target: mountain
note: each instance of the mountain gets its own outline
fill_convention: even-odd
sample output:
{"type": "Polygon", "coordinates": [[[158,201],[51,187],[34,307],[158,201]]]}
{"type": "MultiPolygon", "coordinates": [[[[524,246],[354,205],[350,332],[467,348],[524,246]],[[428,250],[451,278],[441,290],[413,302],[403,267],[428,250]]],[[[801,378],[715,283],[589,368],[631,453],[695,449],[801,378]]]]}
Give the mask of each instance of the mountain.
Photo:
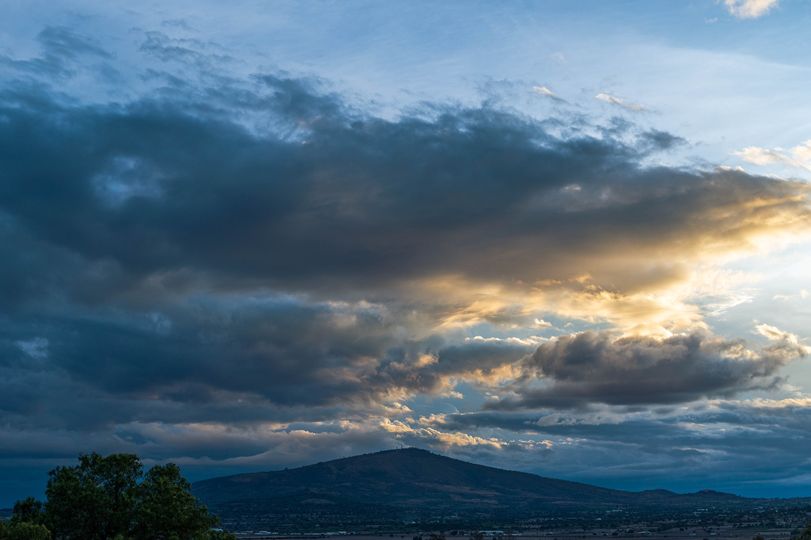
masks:
{"type": "Polygon", "coordinates": [[[283,529],[328,524],[345,527],[367,525],[371,523],[401,523],[409,521],[516,519],[597,511],[610,512],[638,509],[692,510],[696,508],[738,506],[753,500],[718,492],[705,491],[692,494],[678,494],[664,490],[633,492],[610,489],[474,464],[414,448],[406,448],[350,457],[287,470],[236,475],[201,481],[193,484],[193,492],[227,523],[256,524],[283,529]]]}

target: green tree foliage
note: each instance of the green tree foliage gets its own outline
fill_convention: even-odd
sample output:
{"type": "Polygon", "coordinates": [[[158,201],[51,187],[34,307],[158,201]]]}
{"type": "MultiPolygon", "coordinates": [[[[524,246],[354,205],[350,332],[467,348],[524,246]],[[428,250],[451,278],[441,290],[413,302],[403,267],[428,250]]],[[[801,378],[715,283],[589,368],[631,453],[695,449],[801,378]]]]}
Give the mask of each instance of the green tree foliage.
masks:
{"type": "Polygon", "coordinates": [[[146,475],[139,487],[135,513],[138,517],[133,536],[139,540],[177,540],[194,537],[202,531],[207,531],[217,523],[216,519],[208,513],[205,507],[201,506],[190,492],[190,483],[182,477],[178,467],[173,464],[155,466],[146,475]]]}
{"type": "Polygon", "coordinates": [[[44,520],[43,506],[41,502],[31,497],[16,502],[13,508],[13,514],[10,523],[14,525],[21,523],[43,524],[44,520]]]}
{"type": "Polygon", "coordinates": [[[142,474],[142,466],[137,456],[129,454],[115,454],[105,457],[94,453],[80,456],[78,467],[59,467],[51,471],[46,491],[47,499],[45,509],[49,524],[57,536],[72,539],[103,540],[114,537],[117,533],[125,533],[132,528],[134,499],[138,480],[142,474]]]}
{"type": "Polygon", "coordinates": [[[8,523],[0,522],[0,540],[49,540],[52,538],[49,530],[44,525],[26,522],[8,523]]]}
{"type": "Polygon", "coordinates": [[[15,504],[13,517],[9,524],[0,524],[0,540],[28,539],[33,540],[48,539],[63,540],[231,540],[234,536],[224,532],[210,530],[218,521],[190,493],[190,484],[182,476],[178,467],[173,464],[152,467],[145,475],[139,457],[129,454],[114,454],[105,457],[96,453],[80,456],[78,466],[58,467],[50,472],[46,492],[47,499],[44,505],[32,498],[24,499],[15,504]]]}

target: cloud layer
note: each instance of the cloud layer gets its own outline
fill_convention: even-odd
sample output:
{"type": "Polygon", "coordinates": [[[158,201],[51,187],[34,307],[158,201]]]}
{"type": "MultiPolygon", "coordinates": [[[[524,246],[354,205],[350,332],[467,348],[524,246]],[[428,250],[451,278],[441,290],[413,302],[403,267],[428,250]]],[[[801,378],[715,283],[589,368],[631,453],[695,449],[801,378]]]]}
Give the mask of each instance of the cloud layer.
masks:
{"type": "MultiPolygon", "coordinates": [[[[596,421],[592,435],[536,427],[553,415],[582,424],[599,410],[632,432],[634,406],[647,411],[642,428],[673,430],[671,406],[718,407],[751,392],[785,391],[783,367],[807,354],[801,338],[763,324],[754,340],[718,334],[707,320],[706,297],[730,295],[721,264],[809,233],[809,185],[736,171],[676,167],[659,160],[685,141],[675,135],[615,119],[607,122],[572,114],[534,117],[484,101],[479,107],[437,102],[385,115],[330,89],[329,83],[268,70],[239,76],[220,69],[230,58],[213,45],[146,32],[140,51],[154,62],[141,75],[151,90],[111,100],[71,97],[61,86],[86,75],[81,66],[116,81],[113,56],[92,40],[61,27],[42,30],[39,57],[3,59],[2,68],[13,75],[0,89],[0,258],[0,403],[0,457],[8,468],[27,461],[50,463],[89,449],[138,451],[149,459],[176,459],[190,466],[253,467],[297,463],[409,442],[495,463],[494,451],[514,456],[514,463],[604,452],[613,444],[636,444],[635,434],[599,435],[612,429],[596,421]]],[[[606,95],[602,100],[633,111],[641,108],[606,95]]],[[[533,91],[553,98],[545,85],[533,91]]]]}
{"type": "Polygon", "coordinates": [[[537,370],[537,378],[549,383],[539,388],[525,387],[518,391],[520,397],[503,399],[490,406],[500,409],[586,406],[593,403],[623,405],[684,403],[710,397],[728,397],[743,391],[774,387],[780,382],[775,373],[788,362],[806,356],[807,348],[794,336],[766,326],[767,335],[773,343],[759,351],[750,350],[742,341],[729,341],[699,333],[662,338],[654,337],[615,337],[606,333],[588,332],[556,338],[540,346],[532,356],[528,366],[537,370]]]}

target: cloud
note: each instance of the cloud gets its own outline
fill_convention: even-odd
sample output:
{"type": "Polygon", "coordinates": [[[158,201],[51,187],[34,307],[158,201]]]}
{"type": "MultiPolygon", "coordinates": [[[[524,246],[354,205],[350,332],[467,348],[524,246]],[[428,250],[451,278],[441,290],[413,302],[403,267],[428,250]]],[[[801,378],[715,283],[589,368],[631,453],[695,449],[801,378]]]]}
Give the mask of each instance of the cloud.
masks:
{"type": "MultiPolygon", "coordinates": [[[[707,257],[749,248],[760,237],[802,231],[808,215],[805,185],[728,171],[702,172],[639,165],[650,150],[667,150],[677,138],[662,132],[641,132],[633,142],[584,135],[554,136],[542,124],[495,109],[442,107],[388,121],[353,110],[335,95],[319,93],[304,81],[265,75],[244,84],[231,80],[218,87],[191,92],[182,86],[152,99],[114,106],[63,104],[45,91],[35,95],[3,91],[0,159],[9,176],[0,193],[0,249],[9,261],[0,274],[4,310],[16,318],[4,322],[4,338],[17,363],[9,367],[9,381],[32,381],[42,373],[22,370],[22,344],[46,343],[39,369],[68,378],[96,400],[122,396],[121,408],[52,411],[21,384],[9,389],[8,411],[20,410],[26,400],[75,424],[116,421],[149,420],[183,402],[201,403],[195,422],[225,413],[219,402],[236,398],[271,416],[270,407],[377,407],[418,394],[447,394],[458,379],[491,385],[517,375],[512,367],[525,356],[532,341],[452,343],[440,335],[483,321],[497,325],[533,324],[551,306],[568,317],[595,317],[619,326],[674,321],[673,298],[650,295],[685,280],[683,268],[707,257]],[[244,112],[268,117],[265,129],[241,121],[244,112]]],[[[684,326],[701,323],[685,305],[684,326]]]]}
{"type": "Polygon", "coordinates": [[[790,493],[800,495],[801,491],[788,492],[784,486],[807,476],[803,453],[808,446],[811,423],[811,401],[806,397],[778,399],[712,400],[679,407],[647,407],[605,406],[582,410],[550,411],[483,411],[447,414],[422,420],[438,430],[484,433],[500,438],[511,436],[526,440],[552,441],[549,450],[541,455],[527,452],[524,456],[510,456],[522,469],[571,478],[601,479],[602,484],[609,485],[632,478],[643,479],[631,485],[637,489],[648,489],[667,484],[679,489],[693,491],[711,486],[717,489],[731,489],[760,497],[764,492],[783,497],[790,493]],[[685,472],[673,483],[674,467],[685,472]]]}
{"type": "Polygon", "coordinates": [[[532,92],[538,95],[560,102],[564,102],[566,101],[551,90],[548,86],[544,85],[537,85],[532,87],[532,92]]]}
{"type": "Polygon", "coordinates": [[[776,164],[781,164],[800,169],[811,171],[811,139],[787,150],[780,148],[767,148],[752,146],[734,152],[734,155],[738,156],[746,162],[761,166],[776,164]]]}
{"type": "Polygon", "coordinates": [[[509,397],[487,404],[494,409],[557,407],[576,407],[596,403],[622,405],[683,403],[709,397],[730,396],[743,391],[772,388],[781,382],[775,373],[788,362],[806,356],[810,350],[793,335],[767,325],[759,325],[756,331],[771,341],[770,345],[756,351],[740,341],[730,341],[699,333],[662,338],[656,337],[616,337],[606,332],[587,332],[555,338],[540,345],[528,363],[529,370],[536,370],[538,381],[531,380],[513,389],[518,397],[509,397]]]}
{"type": "Polygon", "coordinates": [[[645,107],[637,103],[628,102],[621,98],[602,92],[595,95],[595,99],[617,106],[632,112],[643,112],[649,110],[645,107]]]}
{"type": "Polygon", "coordinates": [[[748,19],[761,17],[777,6],[779,0],[722,0],[729,13],[738,18],[748,19]]]}
{"type": "Polygon", "coordinates": [[[173,38],[160,31],[150,31],[145,33],[145,38],[140,47],[141,51],[165,63],[174,62],[185,64],[201,69],[209,69],[215,64],[233,61],[232,57],[224,53],[221,48],[212,43],[190,38],[173,38]]]}
{"type": "Polygon", "coordinates": [[[545,96],[551,97],[557,95],[546,86],[542,85],[538,86],[535,86],[532,88],[533,92],[540,95],[545,96]]]}
{"type": "Polygon", "coordinates": [[[475,436],[462,432],[456,432],[450,433],[441,431],[431,427],[421,427],[415,428],[402,421],[383,418],[380,424],[381,428],[390,433],[394,434],[401,439],[418,441],[424,445],[426,439],[436,441],[439,445],[445,449],[456,446],[479,446],[484,445],[493,447],[499,449],[503,448],[503,443],[495,438],[486,438],[475,436]]]}
{"type": "Polygon", "coordinates": [[[802,289],[795,294],[777,294],[772,297],[775,300],[786,301],[799,300],[803,300],[807,299],[811,297],[811,293],[806,289],[802,289]]]}
{"type": "Polygon", "coordinates": [[[670,147],[673,137],[644,134],[632,144],[578,134],[563,139],[547,132],[543,125],[496,110],[440,108],[436,117],[415,116],[389,121],[354,113],[333,96],[315,93],[300,81],[266,78],[256,93],[218,91],[219,100],[271,117],[273,130],[255,134],[223,110],[208,113],[190,96],[118,106],[63,106],[42,95],[35,105],[29,96],[6,95],[0,134],[11,177],[0,200],[8,243],[30,236],[32,256],[64,259],[64,270],[57,275],[39,263],[35,269],[8,268],[4,284],[11,290],[47,292],[61,286],[60,294],[75,301],[90,294],[137,298],[180,285],[230,290],[263,287],[320,295],[372,296],[387,288],[451,277],[483,284],[572,280],[587,271],[596,285],[623,289],[680,272],[682,266],[703,257],[746,248],[760,236],[800,230],[808,213],[805,185],[726,171],[707,173],[662,167],[644,168],[637,163],[652,150],[670,147]],[[70,283],[54,283],[72,271],[70,283]]]}
{"type": "Polygon", "coordinates": [[[187,304],[176,304],[162,313],[131,313],[105,318],[20,319],[3,325],[0,342],[3,357],[0,408],[8,423],[28,423],[30,412],[37,410],[40,422],[74,429],[96,427],[118,422],[190,421],[201,422],[229,418],[235,422],[268,419],[288,421],[302,416],[302,406],[311,409],[305,416],[314,419],[326,419],[359,411],[388,412],[400,401],[416,394],[446,394],[452,392],[456,380],[489,383],[514,376],[509,368],[532,350],[536,342],[520,340],[495,341],[475,340],[461,344],[446,344],[437,335],[413,340],[402,335],[408,330],[384,306],[312,303],[283,298],[248,299],[231,296],[230,301],[207,298],[187,304]],[[46,393],[41,388],[56,386],[46,393]],[[93,406],[102,401],[106,407],[93,406]]]}
{"type": "Polygon", "coordinates": [[[416,410],[462,402],[474,409],[494,395],[502,407],[596,407],[603,403],[677,403],[777,384],[780,367],[799,354],[803,342],[764,325],[757,339],[774,339],[761,350],[710,335],[695,293],[719,292],[697,287],[715,264],[809,232],[808,185],[734,171],[644,165],[684,141],[675,135],[627,124],[605,126],[565,115],[538,120],[489,105],[467,107],[437,102],[383,118],[329,90],[328,83],[268,72],[237,79],[217,71],[228,55],[208,44],[149,33],[140,51],[174,71],[141,73],[160,87],[139,97],[116,96],[115,101],[69,100],[49,85],[56,66],[65,80],[75,76],[77,65],[97,66],[111,60],[94,42],[59,29],[41,35],[42,56],[10,63],[14,75],[0,85],[0,260],[0,375],[0,453],[6,460],[66,458],[88,448],[136,451],[150,459],[186,459],[188,463],[240,466],[298,463],[411,441],[483,460],[521,450],[546,457],[571,442],[423,424],[408,419],[416,410]],[[556,327],[562,327],[610,329],[548,340],[556,327]],[[574,355],[577,346],[592,356],[574,355]]]}
{"type": "MultiPolygon", "coordinates": [[[[41,50],[41,56],[30,59],[21,59],[0,55],[0,67],[7,67],[30,76],[44,76],[51,79],[63,79],[74,75],[79,68],[82,60],[92,59],[97,62],[109,61],[113,59],[112,55],[93,39],[75,32],[65,26],[46,26],[36,37],[41,50]]],[[[103,68],[96,68],[97,75],[108,76],[113,72],[112,68],[103,64],[103,68]]]]}

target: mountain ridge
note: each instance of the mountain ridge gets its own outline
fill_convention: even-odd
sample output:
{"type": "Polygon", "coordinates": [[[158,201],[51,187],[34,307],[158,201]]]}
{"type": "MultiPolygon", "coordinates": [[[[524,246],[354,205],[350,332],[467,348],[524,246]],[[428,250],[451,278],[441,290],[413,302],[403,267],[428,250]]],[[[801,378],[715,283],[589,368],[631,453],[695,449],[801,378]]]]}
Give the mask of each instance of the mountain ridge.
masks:
{"type": "Polygon", "coordinates": [[[417,447],[405,447],[407,448],[389,449],[337,458],[292,468],[286,468],[282,469],[220,476],[195,482],[194,486],[201,486],[211,481],[252,477],[312,469],[321,466],[331,465],[366,458],[407,453],[427,455],[454,462],[466,464],[466,466],[519,475],[524,475],[553,482],[559,482],[614,492],[630,494],[642,494],[676,496],[702,496],[711,495],[753,500],[759,500],[713,489],[703,489],[693,492],[681,493],[666,489],[656,488],[635,491],[610,488],[573,480],[560,479],[523,471],[502,468],[470,462],[446,456],[417,447]]]}
{"type": "Polygon", "coordinates": [[[683,494],[661,489],[635,492],[619,490],[472,463],[448,457],[418,448],[404,448],[351,456],[290,469],[232,475],[195,482],[192,489],[196,496],[226,520],[261,522],[276,526],[282,523],[294,524],[303,519],[315,523],[358,524],[371,520],[401,522],[405,520],[434,521],[452,517],[460,519],[523,519],[541,515],[618,511],[625,509],[690,509],[702,507],[725,507],[758,501],[731,494],[708,490],[683,494]]]}

